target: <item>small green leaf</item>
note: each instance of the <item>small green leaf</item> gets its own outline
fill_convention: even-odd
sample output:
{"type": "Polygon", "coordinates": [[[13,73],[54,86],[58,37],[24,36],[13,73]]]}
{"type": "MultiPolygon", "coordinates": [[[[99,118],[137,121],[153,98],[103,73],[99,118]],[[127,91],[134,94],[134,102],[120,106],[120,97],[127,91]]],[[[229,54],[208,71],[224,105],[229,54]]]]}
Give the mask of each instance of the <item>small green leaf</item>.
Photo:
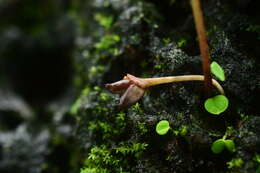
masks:
{"type": "Polygon", "coordinates": [[[222,81],[225,81],[225,74],[223,69],[222,68],[217,62],[213,61],[210,66],[211,67],[211,71],[216,77],[222,81]]]}
{"type": "Polygon", "coordinates": [[[223,112],[227,109],[229,101],[228,100],[224,95],[218,95],[216,96],[215,96],[206,100],[204,106],[206,110],[210,113],[218,115],[219,114],[223,112]]]}
{"type": "Polygon", "coordinates": [[[236,151],[234,141],[232,140],[225,140],[224,143],[225,141],[225,145],[227,149],[231,152],[235,152],[236,151]]]}
{"type": "Polygon", "coordinates": [[[217,154],[222,152],[225,147],[225,141],[223,139],[219,139],[217,140],[212,144],[211,149],[213,153],[217,154]]]}
{"type": "Polygon", "coordinates": [[[165,135],[168,131],[170,129],[169,122],[167,120],[164,120],[160,121],[158,124],[157,122],[156,128],[156,132],[160,135],[165,135]]]}

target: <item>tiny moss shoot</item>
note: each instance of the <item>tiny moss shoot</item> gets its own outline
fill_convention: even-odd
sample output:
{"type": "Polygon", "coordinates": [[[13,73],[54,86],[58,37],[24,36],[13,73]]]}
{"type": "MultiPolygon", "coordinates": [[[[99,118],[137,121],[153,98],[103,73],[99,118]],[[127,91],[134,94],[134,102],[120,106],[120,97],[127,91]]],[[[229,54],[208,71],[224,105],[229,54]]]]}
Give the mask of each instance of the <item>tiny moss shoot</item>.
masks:
{"type": "Polygon", "coordinates": [[[240,168],[244,163],[244,161],[240,158],[235,158],[230,161],[228,162],[227,163],[229,169],[234,168],[240,168]]]}

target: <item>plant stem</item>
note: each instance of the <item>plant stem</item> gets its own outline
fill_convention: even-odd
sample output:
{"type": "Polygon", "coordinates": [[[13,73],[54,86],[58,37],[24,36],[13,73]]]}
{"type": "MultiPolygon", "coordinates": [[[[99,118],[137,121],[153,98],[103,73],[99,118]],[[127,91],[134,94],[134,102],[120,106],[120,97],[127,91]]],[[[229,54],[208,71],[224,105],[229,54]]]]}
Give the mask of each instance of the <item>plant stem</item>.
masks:
{"type": "Polygon", "coordinates": [[[198,35],[200,51],[202,58],[203,71],[205,79],[204,81],[205,91],[208,96],[210,92],[212,87],[212,79],[210,71],[210,62],[209,49],[206,35],[204,22],[200,2],[199,0],[191,0],[191,4],[194,18],[197,34],[198,35]]]}
{"type": "MultiPolygon", "coordinates": [[[[204,76],[202,75],[183,75],[181,76],[170,76],[166,77],[150,78],[138,78],[147,82],[147,86],[148,85],[147,87],[157,85],[161,84],[170,83],[186,81],[204,81],[204,76]]],[[[213,84],[215,88],[217,88],[220,93],[224,95],[224,91],[222,87],[215,79],[211,79],[212,81],[211,83],[213,84]]]]}

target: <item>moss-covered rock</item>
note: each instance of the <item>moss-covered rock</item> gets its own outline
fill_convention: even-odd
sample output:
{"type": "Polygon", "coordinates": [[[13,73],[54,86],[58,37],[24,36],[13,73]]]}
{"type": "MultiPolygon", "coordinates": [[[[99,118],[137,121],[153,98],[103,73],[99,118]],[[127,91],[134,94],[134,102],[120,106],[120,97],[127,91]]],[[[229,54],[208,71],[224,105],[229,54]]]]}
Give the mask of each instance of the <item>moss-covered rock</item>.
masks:
{"type": "MultiPolygon", "coordinates": [[[[106,83],[113,82],[121,79],[127,73],[143,77],[164,76],[191,74],[202,74],[201,65],[189,1],[165,1],[161,3],[154,1],[117,1],[109,0],[99,1],[93,0],[88,4],[93,13],[87,16],[88,23],[93,24],[95,28],[85,30],[84,37],[79,33],[79,39],[85,39],[87,44],[83,45],[75,52],[77,57],[76,66],[81,75],[79,88],[84,88],[81,93],[73,108],[73,114],[78,121],[77,136],[85,149],[85,165],[82,169],[81,173],[92,172],[179,172],[254,172],[257,168],[257,162],[253,160],[258,151],[259,134],[257,130],[257,115],[259,111],[257,105],[256,96],[259,92],[259,67],[255,42],[259,42],[258,37],[250,37],[253,41],[249,43],[241,37],[241,31],[247,36],[252,32],[257,33],[256,29],[245,29],[255,26],[257,17],[249,11],[254,1],[246,1],[247,8],[243,8],[239,2],[218,1],[203,3],[208,31],[211,57],[222,66],[226,74],[226,81],[222,83],[230,102],[229,110],[218,116],[209,115],[203,108],[204,99],[201,82],[192,82],[162,85],[151,88],[140,102],[125,110],[119,110],[116,106],[118,98],[107,92],[102,86],[106,83]],[[232,153],[225,150],[220,154],[214,154],[211,150],[211,145],[215,140],[223,137],[226,132],[227,126],[232,126],[236,131],[228,132],[227,137],[235,142],[236,152],[232,153]],[[161,120],[168,120],[172,129],[164,136],[158,135],[155,130],[155,126],[161,120]],[[240,118],[243,113],[250,114],[252,118],[240,118]],[[252,47],[253,52],[248,52],[248,47],[252,47]],[[237,5],[242,8],[236,9],[237,5]]],[[[81,27],[81,32],[86,28],[81,27]]]]}

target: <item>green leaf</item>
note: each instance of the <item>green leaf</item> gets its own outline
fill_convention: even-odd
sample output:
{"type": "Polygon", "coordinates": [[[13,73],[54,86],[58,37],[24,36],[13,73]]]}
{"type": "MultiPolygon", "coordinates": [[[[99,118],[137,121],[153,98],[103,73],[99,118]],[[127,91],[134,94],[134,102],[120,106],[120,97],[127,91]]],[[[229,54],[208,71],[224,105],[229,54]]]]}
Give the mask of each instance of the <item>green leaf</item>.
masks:
{"type": "Polygon", "coordinates": [[[231,152],[235,152],[236,150],[235,145],[233,140],[225,140],[224,143],[225,141],[225,145],[227,149],[231,152]]]}
{"type": "Polygon", "coordinates": [[[213,153],[217,154],[222,152],[225,147],[225,141],[223,139],[219,139],[217,140],[212,144],[211,149],[213,153]]]}
{"type": "Polygon", "coordinates": [[[228,100],[224,95],[218,95],[216,96],[215,96],[206,100],[204,106],[207,111],[212,114],[216,114],[217,115],[223,112],[227,109],[229,101],[228,100]]]}
{"type": "Polygon", "coordinates": [[[213,61],[210,66],[211,67],[211,71],[216,77],[222,81],[225,81],[225,74],[223,69],[222,68],[217,62],[213,61]]]}
{"type": "Polygon", "coordinates": [[[157,122],[156,128],[156,132],[160,135],[165,135],[168,131],[170,129],[169,122],[167,120],[164,120],[160,121],[158,124],[157,122]]]}

